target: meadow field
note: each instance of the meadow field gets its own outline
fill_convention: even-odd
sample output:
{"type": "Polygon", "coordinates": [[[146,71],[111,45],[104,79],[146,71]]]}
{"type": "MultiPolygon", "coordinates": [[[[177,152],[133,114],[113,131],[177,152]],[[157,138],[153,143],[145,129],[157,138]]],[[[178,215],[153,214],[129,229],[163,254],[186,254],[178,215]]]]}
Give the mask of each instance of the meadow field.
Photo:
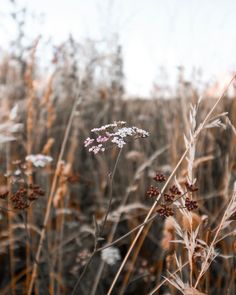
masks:
{"type": "Polygon", "coordinates": [[[209,97],[199,90],[197,85],[181,76],[172,97],[163,98],[161,89],[155,91],[152,98],[131,97],[126,96],[123,69],[122,47],[115,43],[106,51],[90,40],[85,44],[78,43],[71,37],[62,44],[53,47],[47,67],[40,66],[44,56],[39,54],[41,39],[37,38],[27,47],[22,45],[23,29],[18,23],[19,34],[8,50],[1,50],[0,57],[0,164],[0,294],[72,295],[139,294],[236,295],[236,244],[235,240],[236,202],[236,96],[228,93],[236,87],[234,74],[218,96],[209,97]]]}

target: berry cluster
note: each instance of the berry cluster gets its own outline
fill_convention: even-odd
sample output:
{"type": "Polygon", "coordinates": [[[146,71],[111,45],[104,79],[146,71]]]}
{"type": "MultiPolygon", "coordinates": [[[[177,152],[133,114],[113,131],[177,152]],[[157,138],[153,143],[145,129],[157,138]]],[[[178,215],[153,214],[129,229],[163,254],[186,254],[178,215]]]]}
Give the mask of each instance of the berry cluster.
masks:
{"type": "Polygon", "coordinates": [[[197,202],[192,200],[189,200],[191,199],[187,197],[185,201],[185,206],[189,212],[190,211],[191,211],[198,208],[197,202]]]}
{"type": "MultiPolygon", "coordinates": [[[[189,211],[191,211],[198,208],[197,202],[188,197],[183,197],[188,193],[190,193],[190,195],[198,190],[197,186],[194,184],[190,184],[186,181],[185,186],[187,190],[185,193],[182,193],[179,188],[175,185],[173,185],[169,188],[167,192],[162,195],[162,202],[157,210],[157,213],[161,216],[165,217],[172,216],[174,215],[173,204],[179,199],[184,199],[184,204],[185,208],[189,211]]],[[[159,188],[152,185],[151,185],[147,191],[145,195],[151,198],[153,197],[157,197],[161,194],[159,188]]],[[[161,183],[166,181],[166,179],[167,179],[165,175],[161,173],[156,173],[155,177],[153,179],[157,182],[161,183]]]]}
{"type": "Polygon", "coordinates": [[[174,195],[176,195],[180,196],[181,194],[181,192],[176,185],[172,185],[174,186],[170,187],[169,191],[174,195]]]}
{"type": "Polygon", "coordinates": [[[157,187],[154,187],[152,184],[147,191],[146,194],[146,195],[151,198],[153,197],[157,197],[160,193],[157,187]]]}
{"type": "Polygon", "coordinates": [[[174,214],[174,213],[173,209],[165,204],[161,204],[160,206],[161,208],[157,210],[157,213],[161,216],[166,217],[173,216],[174,214]]]}
{"type": "Polygon", "coordinates": [[[194,192],[198,191],[198,187],[194,184],[190,184],[187,182],[185,182],[185,186],[188,191],[190,192],[194,192]]]}
{"type": "Polygon", "coordinates": [[[38,199],[39,197],[44,195],[45,194],[43,190],[37,185],[30,184],[28,188],[22,187],[19,188],[15,193],[10,196],[10,200],[14,209],[18,209],[22,210],[27,209],[30,205],[30,203],[38,199]]]}
{"type": "Polygon", "coordinates": [[[155,177],[153,179],[157,182],[165,182],[166,180],[166,176],[164,174],[160,173],[156,173],[155,177]]]}
{"type": "Polygon", "coordinates": [[[174,194],[170,194],[166,193],[164,195],[164,199],[166,203],[172,203],[175,199],[175,195],[174,194]]]}

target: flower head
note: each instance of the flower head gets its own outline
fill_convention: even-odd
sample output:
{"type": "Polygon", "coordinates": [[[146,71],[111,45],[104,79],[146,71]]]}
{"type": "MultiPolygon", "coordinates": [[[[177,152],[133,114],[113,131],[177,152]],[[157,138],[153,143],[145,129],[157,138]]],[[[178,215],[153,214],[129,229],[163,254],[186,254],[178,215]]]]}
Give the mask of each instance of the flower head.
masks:
{"type": "Polygon", "coordinates": [[[93,138],[88,137],[84,142],[84,146],[87,147],[89,146],[89,152],[93,152],[95,154],[106,151],[105,150],[105,144],[114,144],[120,149],[124,147],[124,146],[127,142],[128,138],[132,137],[139,138],[144,138],[150,135],[149,134],[148,132],[142,129],[135,127],[136,126],[130,127],[126,127],[126,122],[122,121],[117,121],[119,122],[113,122],[115,123],[105,125],[98,128],[93,128],[90,132],[96,133],[97,137],[95,139],[93,138]]]}
{"type": "Polygon", "coordinates": [[[45,167],[48,163],[52,162],[53,158],[49,156],[47,156],[40,154],[32,155],[32,154],[25,157],[26,161],[32,162],[35,167],[45,167]]]}
{"type": "Polygon", "coordinates": [[[94,141],[94,139],[91,139],[89,136],[84,142],[84,146],[87,147],[93,143],[94,141]]]}
{"type": "Polygon", "coordinates": [[[101,256],[103,261],[105,261],[107,264],[112,265],[117,264],[115,263],[121,259],[120,253],[118,248],[114,247],[110,247],[108,248],[104,248],[106,249],[102,250],[101,256]]]}

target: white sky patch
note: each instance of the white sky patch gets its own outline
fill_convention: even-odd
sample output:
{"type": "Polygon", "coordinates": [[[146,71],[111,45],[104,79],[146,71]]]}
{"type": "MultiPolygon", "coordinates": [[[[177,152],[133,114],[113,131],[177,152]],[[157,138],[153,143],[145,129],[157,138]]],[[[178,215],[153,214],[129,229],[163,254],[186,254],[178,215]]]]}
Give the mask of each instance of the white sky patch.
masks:
{"type": "MultiPolygon", "coordinates": [[[[45,39],[51,36],[56,43],[64,41],[71,32],[77,41],[87,37],[98,40],[108,37],[114,32],[118,32],[123,49],[126,80],[126,89],[129,94],[143,96],[148,96],[154,81],[158,82],[160,66],[166,68],[171,84],[176,80],[177,67],[182,64],[187,70],[189,78],[193,67],[203,69],[203,78],[211,79],[221,74],[235,69],[236,35],[235,29],[236,23],[235,13],[236,9],[236,1],[232,0],[190,0],[108,0],[40,0],[18,0],[21,4],[26,3],[30,11],[45,14],[44,23],[38,25],[33,23],[29,26],[30,34],[35,37],[40,33],[45,39]]],[[[10,6],[7,0],[2,0],[0,14],[1,18],[0,25],[0,44],[6,43],[9,37],[13,37],[14,30],[4,19],[4,15],[10,6]]]]}

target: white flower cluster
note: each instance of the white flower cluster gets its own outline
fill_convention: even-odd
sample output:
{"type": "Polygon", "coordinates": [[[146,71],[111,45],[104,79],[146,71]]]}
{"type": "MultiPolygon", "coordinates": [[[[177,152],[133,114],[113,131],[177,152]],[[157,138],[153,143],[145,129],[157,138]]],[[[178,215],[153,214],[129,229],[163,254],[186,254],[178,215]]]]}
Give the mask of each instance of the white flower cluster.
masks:
{"type": "Polygon", "coordinates": [[[94,152],[92,153],[97,154],[99,152],[104,152],[105,148],[104,143],[109,142],[114,144],[119,148],[123,148],[126,143],[125,139],[128,137],[144,138],[149,136],[148,132],[142,129],[135,127],[136,126],[130,127],[125,127],[123,126],[127,123],[123,121],[117,121],[119,122],[115,122],[112,124],[108,124],[101,127],[92,129],[91,132],[97,133],[99,135],[98,136],[95,141],[95,139],[89,137],[84,141],[84,145],[85,147],[89,147],[89,152],[94,152]],[[98,143],[95,145],[91,145],[95,142],[98,143]]]}
{"type": "Polygon", "coordinates": [[[46,165],[47,164],[53,161],[53,158],[52,157],[40,154],[36,154],[38,155],[30,155],[26,156],[25,160],[31,162],[32,162],[35,167],[45,167],[46,165]]]}
{"type": "Polygon", "coordinates": [[[101,257],[103,261],[110,265],[112,265],[117,264],[115,263],[121,259],[120,253],[118,248],[114,247],[110,247],[108,248],[104,248],[106,249],[102,250],[101,257]]]}
{"type": "Polygon", "coordinates": [[[103,144],[100,144],[96,146],[91,146],[93,147],[89,148],[89,152],[94,152],[92,153],[96,154],[101,151],[102,152],[106,151],[105,150],[105,148],[101,145],[103,144]]]}
{"type": "Polygon", "coordinates": [[[127,123],[124,121],[117,121],[119,122],[115,122],[111,124],[104,125],[98,128],[95,128],[90,131],[95,132],[97,132],[106,131],[110,129],[114,129],[115,127],[119,127],[124,125],[127,123]]]}

